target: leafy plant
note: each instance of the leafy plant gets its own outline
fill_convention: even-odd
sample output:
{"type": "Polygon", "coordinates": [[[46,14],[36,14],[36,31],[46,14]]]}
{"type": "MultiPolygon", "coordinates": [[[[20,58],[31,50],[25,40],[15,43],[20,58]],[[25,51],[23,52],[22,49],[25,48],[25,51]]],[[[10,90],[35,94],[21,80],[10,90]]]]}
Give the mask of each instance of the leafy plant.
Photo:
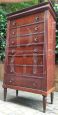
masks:
{"type": "MultiPolygon", "coordinates": [[[[58,53],[58,30],[56,30],[56,53],[58,53]]],[[[58,24],[58,4],[55,4],[54,8],[57,14],[57,20],[56,18],[57,22],[56,20],[57,24],[58,24]]]]}
{"type": "Polygon", "coordinates": [[[6,37],[6,12],[1,9],[0,10],[0,60],[3,60],[5,56],[5,49],[6,41],[5,43],[6,39],[5,41],[6,37]]]}
{"type": "MultiPolygon", "coordinates": [[[[58,28],[56,31],[56,63],[58,63],[58,28]]],[[[54,8],[56,12],[57,16],[56,23],[57,21],[57,29],[58,27],[58,4],[55,4],[54,8]]]]}
{"type": "Polygon", "coordinates": [[[55,4],[54,7],[55,11],[58,12],[58,4],[55,4]]]}

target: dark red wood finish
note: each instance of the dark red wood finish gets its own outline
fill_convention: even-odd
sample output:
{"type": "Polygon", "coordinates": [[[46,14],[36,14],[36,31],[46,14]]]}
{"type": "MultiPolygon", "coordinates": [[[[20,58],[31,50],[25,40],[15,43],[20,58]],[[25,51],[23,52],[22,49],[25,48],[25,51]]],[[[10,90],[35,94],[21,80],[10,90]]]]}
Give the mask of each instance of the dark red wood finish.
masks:
{"type": "MultiPolygon", "coordinates": [[[[54,91],[55,85],[54,86],[55,70],[55,13],[50,3],[45,3],[43,4],[37,5],[37,6],[25,9],[24,11],[18,12],[8,15],[8,19],[7,34],[7,38],[6,43],[7,41],[6,50],[5,67],[4,79],[3,86],[5,90],[4,91],[4,99],[5,101],[7,91],[6,90],[7,88],[11,88],[16,90],[16,95],[18,95],[18,90],[21,90],[35,93],[42,94],[43,96],[43,108],[45,113],[46,107],[46,96],[50,93],[54,91]]],[[[52,95],[54,93],[50,94],[52,95]]],[[[50,96],[52,97],[54,96],[50,96]]],[[[51,100],[53,100],[52,98],[51,100]]]]}

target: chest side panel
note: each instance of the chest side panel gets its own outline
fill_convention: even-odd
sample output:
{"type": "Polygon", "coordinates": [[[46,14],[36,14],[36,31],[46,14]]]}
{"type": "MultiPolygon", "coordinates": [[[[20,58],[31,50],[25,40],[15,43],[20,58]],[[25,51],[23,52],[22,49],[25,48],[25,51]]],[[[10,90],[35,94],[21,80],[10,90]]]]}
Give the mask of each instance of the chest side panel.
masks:
{"type": "Polygon", "coordinates": [[[56,36],[55,38],[56,27],[56,23],[53,17],[49,11],[48,13],[48,45],[47,58],[47,85],[48,89],[49,89],[55,86],[55,40],[56,36]]]}

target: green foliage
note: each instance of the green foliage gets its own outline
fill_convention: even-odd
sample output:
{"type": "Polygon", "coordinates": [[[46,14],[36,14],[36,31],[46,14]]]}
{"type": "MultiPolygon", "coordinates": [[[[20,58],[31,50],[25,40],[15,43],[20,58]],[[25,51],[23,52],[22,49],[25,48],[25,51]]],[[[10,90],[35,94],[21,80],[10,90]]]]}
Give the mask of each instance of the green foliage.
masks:
{"type": "Polygon", "coordinates": [[[56,12],[57,14],[58,12],[58,4],[55,4],[54,8],[56,12]]]}
{"type": "Polygon", "coordinates": [[[1,8],[8,13],[16,11],[24,8],[29,7],[34,4],[33,0],[32,2],[27,2],[15,3],[8,3],[4,4],[6,3],[2,4],[4,3],[0,4],[0,6],[1,8]]]}
{"type": "Polygon", "coordinates": [[[1,9],[0,10],[0,60],[3,60],[5,56],[5,48],[6,42],[5,44],[6,39],[5,41],[6,37],[6,12],[1,9]]]}
{"type": "MultiPolygon", "coordinates": [[[[56,32],[56,63],[58,63],[58,55],[57,57],[58,53],[58,29],[56,32]]],[[[57,16],[57,24],[58,22],[58,4],[55,4],[54,8],[56,12],[57,16]]]]}
{"type": "MultiPolygon", "coordinates": [[[[16,11],[24,8],[29,7],[36,4],[39,4],[41,0],[33,0],[32,0],[28,2],[24,2],[14,3],[8,3],[4,4],[6,3],[1,3],[0,5],[0,9],[2,9],[8,13],[16,11]]],[[[42,0],[43,1],[45,0],[42,0]]]]}
{"type": "MultiPolygon", "coordinates": [[[[56,53],[58,53],[58,29],[56,32],[56,53]]],[[[58,22],[58,4],[55,4],[54,8],[57,14],[57,24],[58,22]]]]}

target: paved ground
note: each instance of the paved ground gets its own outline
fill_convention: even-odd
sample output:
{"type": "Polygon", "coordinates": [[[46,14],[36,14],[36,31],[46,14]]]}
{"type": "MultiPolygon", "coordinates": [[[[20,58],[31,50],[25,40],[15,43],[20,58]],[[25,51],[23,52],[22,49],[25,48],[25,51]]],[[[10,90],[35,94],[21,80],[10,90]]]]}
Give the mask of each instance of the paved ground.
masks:
{"type": "Polygon", "coordinates": [[[10,90],[9,88],[7,96],[7,100],[5,103],[3,100],[3,93],[2,82],[0,82],[0,115],[50,115],[48,114],[53,115],[58,115],[58,93],[56,92],[55,91],[54,100],[54,104],[51,105],[50,102],[50,98],[48,95],[47,100],[47,109],[46,113],[43,113],[42,110],[42,96],[41,95],[29,93],[25,92],[19,91],[19,96],[20,97],[16,98],[15,90],[10,90]]]}

